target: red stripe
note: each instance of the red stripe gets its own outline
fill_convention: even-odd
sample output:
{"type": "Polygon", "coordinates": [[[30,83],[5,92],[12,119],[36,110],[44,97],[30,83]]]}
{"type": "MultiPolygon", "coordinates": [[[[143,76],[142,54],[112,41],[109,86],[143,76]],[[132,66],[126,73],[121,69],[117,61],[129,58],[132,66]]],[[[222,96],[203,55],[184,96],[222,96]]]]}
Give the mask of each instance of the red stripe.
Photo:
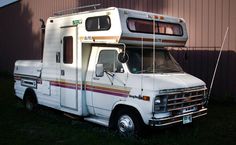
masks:
{"type": "MultiPolygon", "coordinates": [[[[50,85],[60,87],[72,89],[76,89],[76,84],[72,83],[63,82],[55,81],[50,81],[50,85]]],[[[77,89],[81,89],[81,84],[77,84],[77,89]]]]}
{"type": "MultiPolygon", "coordinates": [[[[129,93],[129,91],[116,89],[109,88],[97,86],[86,85],[86,90],[94,92],[106,94],[111,95],[122,97],[128,97],[129,93]]],[[[57,81],[50,81],[50,85],[58,87],[60,87],[72,89],[76,89],[76,84],[72,83],[63,82],[57,81]]],[[[15,80],[20,80],[21,78],[22,77],[16,76],[15,75],[15,80]]],[[[81,88],[81,84],[77,84],[77,89],[80,90],[81,88]]],[[[42,83],[42,80],[41,79],[36,81],[39,83],[42,83]]]]}
{"type": "Polygon", "coordinates": [[[17,76],[15,76],[14,79],[17,80],[21,80],[21,77],[17,76]]]}
{"type": "Polygon", "coordinates": [[[86,89],[87,88],[98,90],[107,90],[107,91],[119,93],[124,94],[129,94],[129,91],[117,89],[110,88],[106,87],[96,86],[86,85],[86,89]]]}
{"type": "Polygon", "coordinates": [[[105,87],[97,86],[86,85],[86,90],[92,91],[95,92],[107,94],[112,95],[124,97],[128,97],[129,93],[129,91],[117,89],[109,88],[105,87]]]}
{"type": "Polygon", "coordinates": [[[91,88],[86,88],[86,90],[99,93],[111,95],[122,97],[128,97],[128,92],[127,94],[115,92],[113,92],[106,90],[99,90],[91,88]]]}

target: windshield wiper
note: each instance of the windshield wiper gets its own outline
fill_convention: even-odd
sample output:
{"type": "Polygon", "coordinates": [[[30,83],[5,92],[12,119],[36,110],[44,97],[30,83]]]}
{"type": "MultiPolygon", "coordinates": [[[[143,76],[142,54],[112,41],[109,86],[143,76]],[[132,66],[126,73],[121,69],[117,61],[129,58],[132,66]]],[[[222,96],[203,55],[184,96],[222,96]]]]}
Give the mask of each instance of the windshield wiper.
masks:
{"type": "Polygon", "coordinates": [[[183,71],[171,68],[165,68],[163,69],[158,69],[155,71],[159,72],[168,73],[173,72],[177,72],[181,73],[183,71]]]}
{"type": "Polygon", "coordinates": [[[157,65],[155,71],[160,71],[160,70],[165,71],[169,72],[167,71],[174,72],[183,72],[177,68],[174,68],[168,67],[164,64],[160,64],[162,65],[157,65]]]}
{"type": "Polygon", "coordinates": [[[154,71],[148,70],[141,70],[139,71],[133,72],[137,74],[144,73],[152,73],[154,71]]]}

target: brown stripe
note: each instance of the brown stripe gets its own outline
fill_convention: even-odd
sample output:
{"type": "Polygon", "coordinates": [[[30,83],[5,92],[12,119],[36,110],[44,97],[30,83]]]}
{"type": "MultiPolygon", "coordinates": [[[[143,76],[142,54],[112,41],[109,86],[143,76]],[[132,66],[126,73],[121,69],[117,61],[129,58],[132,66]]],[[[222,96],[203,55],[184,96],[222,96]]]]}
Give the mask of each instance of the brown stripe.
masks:
{"type": "Polygon", "coordinates": [[[128,95],[129,91],[116,89],[109,88],[105,87],[97,86],[86,85],[86,89],[87,87],[90,88],[102,90],[105,90],[114,92],[123,93],[127,93],[128,95]]]}
{"type": "MultiPolygon", "coordinates": [[[[122,40],[126,40],[137,41],[142,41],[142,38],[136,37],[121,37],[122,40]]],[[[151,38],[143,38],[143,42],[144,41],[152,42],[154,40],[151,38]]]]}
{"type": "MultiPolygon", "coordinates": [[[[61,85],[72,86],[76,86],[76,83],[72,83],[61,81],[50,81],[51,84],[56,85],[61,85]]],[[[81,86],[81,84],[77,84],[77,86],[81,86]]]]}
{"type": "MultiPolygon", "coordinates": [[[[162,39],[161,42],[166,43],[173,43],[184,44],[187,42],[183,41],[175,40],[162,39]]],[[[142,41],[142,38],[136,37],[121,37],[122,40],[126,40],[137,41],[142,41]]],[[[153,38],[143,38],[143,41],[149,42],[153,42],[153,38]]],[[[160,42],[160,39],[155,39],[156,42],[160,42]]]]}
{"type": "Polygon", "coordinates": [[[175,43],[184,44],[186,42],[184,41],[172,40],[162,40],[162,42],[167,43],[175,43]]]}
{"type": "Polygon", "coordinates": [[[104,40],[111,39],[112,40],[113,39],[117,40],[121,37],[117,36],[93,36],[92,39],[95,40],[93,39],[104,40]]]}

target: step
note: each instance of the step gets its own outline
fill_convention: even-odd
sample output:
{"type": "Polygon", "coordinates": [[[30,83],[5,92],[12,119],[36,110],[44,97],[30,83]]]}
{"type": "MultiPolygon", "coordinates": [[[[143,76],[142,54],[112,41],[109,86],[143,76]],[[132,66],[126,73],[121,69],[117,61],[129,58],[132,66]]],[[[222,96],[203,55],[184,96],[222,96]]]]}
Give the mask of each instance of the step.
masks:
{"type": "Polygon", "coordinates": [[[107,127],[109,126],[109,120],[105,118],[101,117],[93,116],[88,117],[84,118],[84,120],[94,123],[107,127]]]}

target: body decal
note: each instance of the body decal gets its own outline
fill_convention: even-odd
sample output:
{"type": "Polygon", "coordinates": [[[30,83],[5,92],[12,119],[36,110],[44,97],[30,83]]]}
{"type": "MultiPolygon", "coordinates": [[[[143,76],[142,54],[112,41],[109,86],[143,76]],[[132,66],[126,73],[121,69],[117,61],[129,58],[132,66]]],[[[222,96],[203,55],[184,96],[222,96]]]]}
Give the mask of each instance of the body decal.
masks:
{"type": "MultiPolygon", "coordinates": [[[[77,84],[75,83],[63,81],[46,80],[44,81],[49,81],[51,86],[66,88],[71,89],[76,89],[77,87],[77,90],[85,90],[93,92],[105,94],[117,96],[122,97],[128,97],[130,92],[131,88],[118,86],[104,85],[105,84],[94,83],[86,82],[86,84],[84,85],[80,83],[77,84]]],[[[21,81],[24,77],[18,76],[14,76],[15,80],[21,81]]],[[[43,79],[38,78],[37,80],[36,78],[37,82],[38,83],[42,84],[43,79]]]]}

